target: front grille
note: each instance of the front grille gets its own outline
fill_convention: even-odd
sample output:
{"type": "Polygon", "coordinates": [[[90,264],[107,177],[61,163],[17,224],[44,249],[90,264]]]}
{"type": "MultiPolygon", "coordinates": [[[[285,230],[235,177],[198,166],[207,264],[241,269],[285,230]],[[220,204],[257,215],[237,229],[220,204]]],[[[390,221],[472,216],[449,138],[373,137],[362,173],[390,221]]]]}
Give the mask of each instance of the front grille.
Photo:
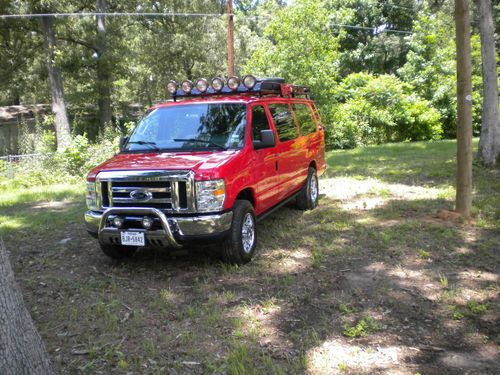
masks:
{"type": "Polygon", "coordinates": [[[180,172],[166,171],[121,171],[119,172],[102,172],[97,176],[98,188],[98,198],[100,202],[100,206],[104,209],[111,207],[126,207],[155,208],[169,212],[194,212],[194,180],[191,172],[185,171],[180,172]]]}
{"type": "MultiPolygon", "coordinates": [[[[107,188],[111,195],[111,203],[113,207],[128,207],[132,206],[137,207],[149,207],[168,210],[172,209],[172,182],[168,181],[118,181],[116,182],[111,182],[111,186],[107,188]],[[149,193],[150,198],[146,197],[146,199],[136,199],[131,196],[135,193],[141,193],[145,195],[149,193]]],[[[180,207],[184,209],[188,207],[180,207]]]]}

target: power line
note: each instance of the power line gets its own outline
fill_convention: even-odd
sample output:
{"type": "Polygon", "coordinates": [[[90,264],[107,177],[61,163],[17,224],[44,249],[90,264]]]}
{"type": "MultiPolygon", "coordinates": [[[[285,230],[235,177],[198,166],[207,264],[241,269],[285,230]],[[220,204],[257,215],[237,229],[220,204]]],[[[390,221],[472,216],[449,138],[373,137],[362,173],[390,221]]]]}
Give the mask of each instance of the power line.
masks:
{"type": "MultiPolygon", "coordinates": [[[[131,17],[135,16],[144,17],[221,17],[234,16],[239,18],[243,17],[246,19],[269,19],[273,16],[245,16],[233,13],[229,14],[225,13],[187,13],[171,12],[167,13],[149,12],[122,12],[118,13],[114,12],[80,12],[76,13],[47,13],[39,14],[35,13],[27,14],[14,14],[0,15],[0,19],[31,19],[47,17],[63,18],[66,17],[76,17],[80,18],[85,17],[94,17],[98,16],[115,17],[126,16],[131,17]]],[[[367,30],[379,33],[383,32],[390,33],[412,34],[412,31],[389,29],[386,28],[381,30],[381,27],[367,27],[355,25],[339,24],[331,23],[330,26],[360,30],[367,30]]]]}
{"type": "Polygon", "coordinates": [[[361,30],[367,30],[375,32],[378,34],[383,32],[388,33],[396,33],[409,34],[409,35],[413,34],[413,32],[406,30],[401,30],[382,28],[381,26],[377,27],[368,27],[353,25],[339,24],[331,23],[330,25],[335,27],[339,27],[343,28],[361,30]]]}
{"type": "MultiPolygon", "coordinates": [[[[185,13],[171,12],[167,13],[149,12],[122,12],[118,13],[114,12],[78,12],[76,13],[48,13],[12,14],[0,15],[0,19],[14,19],[18,18],[23,19],[50,17],[84,17],[105,16],[109,17],[120,16],[132,16],[155,17],[177,17],[175,16],[184,17],[217,17],[228,16],[228,14],[222,13],[185,13]]],[[[252,19],[252,16],[248,17],[252,19]]]]}

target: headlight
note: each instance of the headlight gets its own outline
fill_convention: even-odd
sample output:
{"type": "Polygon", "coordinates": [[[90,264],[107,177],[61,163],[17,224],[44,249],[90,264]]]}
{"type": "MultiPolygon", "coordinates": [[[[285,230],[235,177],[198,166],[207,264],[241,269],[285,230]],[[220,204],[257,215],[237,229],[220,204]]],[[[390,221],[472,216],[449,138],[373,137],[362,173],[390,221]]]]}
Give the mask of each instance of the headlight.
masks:
{"type": "Polygon", "coordinates": [[[196,181],[196,190],[197,210],[200,212],[206,212],[219,211],[223,209],[225,198],[225,184],[223,179],[218,179],[218,180],[196,181]]]}
{"type": "Polygon", "coordinates": [[[89,210],[96,210],[97,208],[97,198],[95,186],[95,182],[87,182],[86,185],[86,203],[89,210]]]}

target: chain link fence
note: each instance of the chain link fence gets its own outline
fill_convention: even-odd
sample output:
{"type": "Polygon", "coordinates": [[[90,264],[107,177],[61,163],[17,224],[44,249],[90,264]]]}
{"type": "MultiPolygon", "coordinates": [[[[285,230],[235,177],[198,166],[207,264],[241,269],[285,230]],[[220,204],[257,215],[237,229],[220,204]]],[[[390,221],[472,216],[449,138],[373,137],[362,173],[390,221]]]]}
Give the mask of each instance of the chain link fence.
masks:
{"type": "Polygon", "coordinates": [[[50,158],[54,154],[50,153],[44,154],[32,154],[14,155],[0,156],[0,176],[8,178],[14,178],[17,172],[23,169],[23,167],[27,167],[40,166],[46,159],[50,158]]]}

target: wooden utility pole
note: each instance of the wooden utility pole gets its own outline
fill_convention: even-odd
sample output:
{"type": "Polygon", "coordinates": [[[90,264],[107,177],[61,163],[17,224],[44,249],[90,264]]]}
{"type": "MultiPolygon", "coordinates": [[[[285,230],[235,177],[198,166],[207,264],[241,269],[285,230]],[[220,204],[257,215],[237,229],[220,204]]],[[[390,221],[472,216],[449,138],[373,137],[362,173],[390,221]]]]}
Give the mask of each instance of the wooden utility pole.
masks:
{"type": "Polygon", "coordinates": [[[227,0],[227,14],[228,18],[227,41],[227,72],[229,77],[235,75],[234,68],[234,33],[233,10],[233,5],[232,0],[227,0]]]}
{"type": "Polygon", "coordinates": [[[468,2],[467,0],[455,0],[456,43],[457,67],[457,179],[456,202],[456,211],[466,218],[470,217],[472,201],[472,105],[471,64],[470,29],[470,20],[468,2]]]}

